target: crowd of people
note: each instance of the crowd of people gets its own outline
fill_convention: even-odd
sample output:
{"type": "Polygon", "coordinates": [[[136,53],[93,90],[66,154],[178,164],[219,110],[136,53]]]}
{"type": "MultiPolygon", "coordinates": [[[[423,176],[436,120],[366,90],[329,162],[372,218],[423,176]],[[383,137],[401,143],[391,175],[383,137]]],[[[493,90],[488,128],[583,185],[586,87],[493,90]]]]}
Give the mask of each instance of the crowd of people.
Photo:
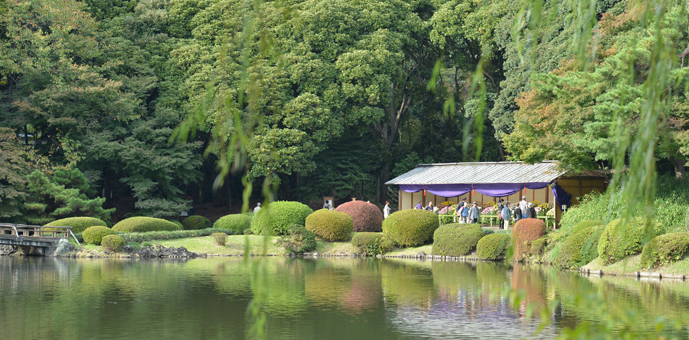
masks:
{"type": "MultiPolygon", "coordinates": [[[[510,202],[503,199],[499,199],[497,206],[497,213],[499,221],[498,225],[500,229],[507,229],[511,221],[517,222],[518,220],[526,218],[537,218],[537,213],[532,202],[526,202],[526,196],[523,196],[521,201],[515,204],[512,209],[510,202]]],[[[475,200],[470,206],[464,197],[454,210],[456,217],[456,221],[463,223],[477,223],[480,216],[480,208],[475,200]]],[[[425,208],[420,200],[414,209],[424,209],[430,211],[437,212],[439,208],[435,206],[431,200],[425,208]]]]}

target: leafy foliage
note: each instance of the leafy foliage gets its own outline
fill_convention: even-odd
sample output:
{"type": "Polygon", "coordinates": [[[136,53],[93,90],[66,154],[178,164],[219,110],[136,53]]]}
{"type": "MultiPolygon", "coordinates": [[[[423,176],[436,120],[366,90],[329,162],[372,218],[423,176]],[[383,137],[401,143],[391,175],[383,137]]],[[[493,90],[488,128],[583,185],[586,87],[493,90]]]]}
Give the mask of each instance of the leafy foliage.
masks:
{"type": "Polygon", "coordinates": [[[569,269],[581,267],[594,259],[598,257],[598,248],[597,250],[598,241],[605,227],[602,222],[594,221],[581,221],[565,239],[561,240],[562,244],[553,263],[557,266],[569,269]]]}
{"type": "Polygon", "coordinates": [[[305,228],[326,241],[334,242],[335,241],[345,241],[349,239],[352,233],[353,225],[353,221],[352,217],[345,213],[337,211],[333,211],[322,209],[314,212],[307,217],[305,223],[305,228]]]}
{"type": "Polygon", "coordinates": [[[116,231],[107,227],[101,226],[94,226],[90,227],[83,231],[82,236],[84,241],[89,244],[100,245],[103,238],[108,235],[115,235],[116,231]]]}
{"type": "Polygon", "coordinates": [[[359,232],[352,237],[351,245],[358,249],[359,253],[373,256],[380,254],[385,254],[394,248],[394,242],[386,238],[382,233],[370,232],[359,232]]]}
{"type": "Polygon", "coordinates": [[[433,234],[439,226],[438,217],[431,211],[411,209],[413,210],[403,210],[395,212],[383,221],[382,229],[385,236],[399,245],[408,247],[422,245],[432,240],[433,234]]]}
{"type": "Polygon", "coordinates": [[[112,229],[117,232],[140,232],[163,231],[173,231],[180,230],[179,226],[169,221],[157,218],[147,217],[132,217],[121,221],[114,225],[112,229]]]}
{"type": "Polygon", "coordinates": [[[251,229],[254,234],[259,235],[269,234],[272,235],[285,235],[288,231],[290,224],[305,225],[307,217],[314,211],[307,206],[299,202],[285,201],[276,201],[258,211],[251,221],[251,229]]]}
{"type": "Polygon", "coordinates": [[[230,214],[222,217],[215,221],[213,228],[219,229],[223,229],[232,230],[236,235],[243,234],[245,229],[250,229],[252,217],[246,214],[230,214]]]}
{"type": "Polygon", "coordinates": [[[119,235],[123,237],[127,243],[132,242],[138,242],[144,244],[147,242],[158,240],[168,240],[185,238],[209,236],[218,232],[227,233],[232,231],[222,229],[210,228],[209,229],[197,230],[187,230],[165,231],[138,232],[126,233],[120,233],[119,235]]]}
{"type": "Polygon", "coordinates": [[[90,217],[71,217],[73,218],[68,218],[56,220],[49,223],[44,226],[70,226],[73,233],[82,233],[86,229],[92,226],[102,226],[107,227],[107,224],[103,221],[99,219],[90,217]]]}
{"type": "Polygon", "coordinates": [[[102,236],[101,245],[102,245],[104,250],[106,250],[116,252],[120,252],[125,243],[122,237],[118,235],[107,235],[103,237],[102,236]]]}
{"type": "Polygon", "coordinates": [[[224,247],[226,243],[227,236],[229,236],[225,233],[221,232],[218,232],[211,234],[211,236],[215,241],[217,245],[222,246],[224,247]]]}
{"type": "Polygon", "coordinates": [[[282,237],[282,244],[286,250],[292,253],[296,254],[300,254],[311,251],[316,249],[317,244],[316,239],[316,235],[312,232],[308,230],[303,226],[292,224],[289,229],[289,234],[282,237]]]}
{"type": "Polygon", "coordinates": [[[25,191],[26,177],[28,174],[30,166],[25,154],[11,129],[0,127],[0,218],[6,221],[10,221],[17,217],[21,216],[22,201],[27,195],[25,191]]]}
{"type": "Polygon", "coordinates": [[[436,255],[451,256],[461,256],[466,255],[476,248],[477,243],[484,235],[480,225],[476,224],[447,224],[439,227],[435,231],[433,237],[433,243],[432,254],[436,255]]]}
{"type": "Polygon", "coordinates": [[[209,219],[203,216],[197,215],[189,216],[182,221],[183,229],[187,230],[191,230],[206,229],[211,227],[212,225],[209,219]]]}
{"type": "Polygon", "coordinates": [[[343,212],[349,215],[353,218],[353,227],[355,232],[380,232],[382,229],[383,216],[381,210],[376,205],[362,201],[351,201],[340,205],[334,210],[341,212],[343,212]]]}
{"type": "Polygon", "coordinates": [[[513,236],[515,244],[515,257],[520,260],[531,255],[531,242],[535,241],[545,235],[546,229],[545,222],[539,219],[529,218],[521,219],[514,225],[513,232],[513,236]]]}
{"type": "Polygon", "coordinates": [[[485,236],[479,240],[476,247],[478,259],[490,260],[494,261],[499,260],[504,260],[506,255],[505,255],[511,241],[511,237],[507,234],[501,233],[493,233],[485,236]]]}
{"type": "Polygon", "coordinates": [[[682,259],[689,250],[689,234],[685,232],[681,232],[677,233],[670,233],[657,236],[648,242],[643,248],[641,256],[641,265],[645,267],[653,267],[671,263],[682,259]]]}
{"type": "MultiPolygon", "coordinates": [[[[105,198],[99,198],[89,199],[77,188],[69,188],[54,182],[47,176],[39,170],[36,170],[28,176],[27,190],[28,196],[23,205],[24,211],[24,218],[27,223],[44,224],[49,222],[56,218],[72,216],[90,216],[106,221],[110,220],[110,215],[116,209],[103,209],[102,205],[105,201],[105,198]]],[[[82,188],[88,188],[88,184],[83,184],[82,188]]]]}
{"type": "Polygon", "coordinates": [[[663,234],[663,229],[660,224],[653,222],[647,223],[645,219],[641,218],[635,218],[629,220],[621,219],[617,219],[608,223],[600,237],[598,244],[598,254],[604,263],[613,263],[618,261],[627,256],[640,253],[646,243],[658,235],[663,234]]]}

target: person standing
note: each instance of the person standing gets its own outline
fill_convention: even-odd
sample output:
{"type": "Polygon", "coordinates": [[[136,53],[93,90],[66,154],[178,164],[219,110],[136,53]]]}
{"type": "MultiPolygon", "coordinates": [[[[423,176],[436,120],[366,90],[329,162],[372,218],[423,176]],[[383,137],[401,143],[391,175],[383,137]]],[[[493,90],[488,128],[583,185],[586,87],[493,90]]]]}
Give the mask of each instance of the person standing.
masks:
{"type": "Polygon", "coordinates": [[[416,204],[415,209],[421,210],[422,208],[423,210],[423,207],[420,200],[419,202],[418,200],[417,206],[416,204]]]}
{"type": "Polygon", "coordinates": [[[527,218],[537,218],[537,214],[534,207],[532,202],[529,202],[528,205],[527,214],[527,218]]]}
{"type": "Polygon", "coordinates": [[[526,196],[523,196],[521,201],[520,201],[518,206],[521,212],[521,214],[520,218],[527,218],[527,214],[528,204],[526,200],[526,196]]]}
{"type": "Polygon", "coordinates": [[[478,222],[479,214],[479,209],[477,205],[477,202],[473,202],[473,204],[468,213],[468,218],[470,222],[468,222],[474,224],[478,222]]]}
{"type": "Polygon", "coordinates": [[[428,205],[426,206],[425,210],[430,211],[432,212],[433,210],[433,203],[432,201],[428,201],[428,205]]]}
{"type": "Polygon", "coordinates": [[[324,205],[322,209],[331,210],[332,206],[330,203],[330,200],[326,200],[324,205]]]}
{"type": "Polygon", "coordinates": [[[514,210],[513,213],[515,223],[522,218],[522,210],[521,210],[519,205],[516,205],[514,210]]]}
{"type": "Polygon", "coordinates": [[[390,210],[389,203],[387,200],[385,203],[384,211],[383,209],[384,219],[386,219],[390,214],[390,210]]]}
{"type": "Polygon", "coordinates": [[[256,204],[258,205],[254,208],[253,212],[254,214],[258,213],[258,212],[261,208],[261,203],[260,202],[256,204]]]}
{"type": "Polygon", "coordinates": [[[469,209],[468,205],[465,201],[463,204],[461,215],[461,218],[463,222],[464,223],[468,223],[468,219],[469,209]]]}
{"type": "Polygon", "coordinates": [[[503,225],[502,212],[502,211],[504,207],[503,202],[505,201],[502,199],[501,198],[498,202],[496,211],[498,216],[498,226],[502,226],[503,225]]]}
{"type": "Polygon", "coordinates": [[[502,218],[504,221],[504,227],[503,229],[507,230],[509,226],[509,222],[511,218],[511,212],[509,208],[509,202],[505,202],[505,204],[502,210],[502,218]]]}

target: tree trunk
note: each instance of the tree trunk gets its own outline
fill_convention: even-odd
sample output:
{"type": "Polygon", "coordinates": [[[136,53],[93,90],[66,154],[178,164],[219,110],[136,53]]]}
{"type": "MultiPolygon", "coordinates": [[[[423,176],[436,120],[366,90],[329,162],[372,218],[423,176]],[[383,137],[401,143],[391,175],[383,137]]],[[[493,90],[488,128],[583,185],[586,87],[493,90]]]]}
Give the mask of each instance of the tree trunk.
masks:
{"type": "Polygon", "coordinates": [[[676,180],[680,181],[684,181],[686,172],[685,169],[686,160],[681,158],[676,158],[672,156],[668,159],[673,163],[674,167],[674,171],[676,180]]]}

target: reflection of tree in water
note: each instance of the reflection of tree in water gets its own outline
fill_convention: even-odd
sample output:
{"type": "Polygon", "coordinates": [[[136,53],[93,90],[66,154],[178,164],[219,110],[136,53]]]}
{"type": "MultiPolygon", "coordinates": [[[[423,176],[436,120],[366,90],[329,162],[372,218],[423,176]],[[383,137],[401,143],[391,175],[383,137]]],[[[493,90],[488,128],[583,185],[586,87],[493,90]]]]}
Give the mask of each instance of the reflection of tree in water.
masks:
{"type": "Polygon", "coordinates": [[[429,301],[433,287],[433,280],[431,266],[428,262],[393,260],[385,260],[381,262],[380,268],[383,292],[387,300],[395,303],[398,305],[409,305],[422,306],[429,301]]]}
{"type": "Polygon", "coordinates": [[[351,289],[344,294],[340,299],[340,303],[343,308],[348,311],[357,314],[377,308],[382,296],[382,282],[379,270],[379,261],[370,259],[359,261],[352,261],[352,273],[351,289]]]}
{"type": "Polygon", "coordinates": [[[512,274],[512,288],[517,292],[521,291],[525,292],[525,298],[520,307],[520,312],[523,314],[530,303],[534,306],[534,313],[538,314],[546,304],[546,281],[541,266],[529,265],[522,265],[518,263],[513,267],[512,274]]]}

